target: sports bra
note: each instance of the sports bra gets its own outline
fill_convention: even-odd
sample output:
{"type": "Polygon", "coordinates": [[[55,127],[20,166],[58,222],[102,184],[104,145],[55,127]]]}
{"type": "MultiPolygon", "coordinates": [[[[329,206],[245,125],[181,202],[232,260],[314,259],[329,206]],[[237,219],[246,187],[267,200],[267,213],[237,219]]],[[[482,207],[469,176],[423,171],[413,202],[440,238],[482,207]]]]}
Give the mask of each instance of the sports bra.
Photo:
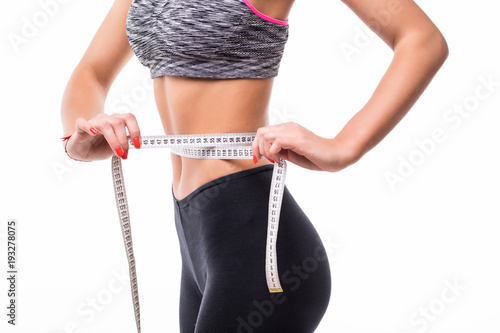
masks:
{"type": "Polygon", "coordinates": [[[152,78],[166,75],[211,78],[265,78],[277,76],[280,63],[288,37],[288,19],[284,21],[272,18],[260,12],[246,0],[134,0],[128,12],[126,24],[126,33],[131,47],[141,64],[149,68],[152,78]]]}

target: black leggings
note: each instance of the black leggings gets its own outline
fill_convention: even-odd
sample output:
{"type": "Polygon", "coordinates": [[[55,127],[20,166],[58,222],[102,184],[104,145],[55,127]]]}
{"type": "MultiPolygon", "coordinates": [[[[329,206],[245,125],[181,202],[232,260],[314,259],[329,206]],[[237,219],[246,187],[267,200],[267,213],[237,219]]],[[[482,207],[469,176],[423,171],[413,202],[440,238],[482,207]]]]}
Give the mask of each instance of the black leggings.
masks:
{"type": "Polygon", "coordinates": [[[330,299],[331,281],[329,265],[325,249],[318,234],[308,218],[298,205],[286,187],[283,196],[277,244],[278,267],[283,293],[269,293],[265,276],[265,258],[267,227],[268,202],[273,165],[269,164],[240,171],[220,177],[204,184],[181,200],[174,199],[175,221],[179,239],[182,258],[182,269],[180,303],[180,333],[251,333],[264,332],[303,333],[314,332],[326,310],[330,299]]]}

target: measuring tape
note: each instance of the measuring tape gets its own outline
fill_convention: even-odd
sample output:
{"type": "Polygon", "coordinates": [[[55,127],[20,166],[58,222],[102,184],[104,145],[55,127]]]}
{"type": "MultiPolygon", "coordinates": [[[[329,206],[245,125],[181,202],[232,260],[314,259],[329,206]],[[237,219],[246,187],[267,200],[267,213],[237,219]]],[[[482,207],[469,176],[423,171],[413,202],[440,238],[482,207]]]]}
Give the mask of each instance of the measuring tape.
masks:
{"type": "MultiPolygon", "coordinates": [[[[148,136],[142,136],[142,141],[140,149],[157,148],[170,148],[172,153],[180,156],[201,159],[252,159],[253,155],[251,147],[257,132],[252,133],[227,133],[205,134],[148,136]]],[[[282,198],[285,187],[286,161],[281,157],[274,165],[269,198],[268,223],[266,246],[265,270],[267,285],[270,293],[282,292],[278,271],[276,246],[282,198]]],[[[120,157],[113,155],[112,162],[112,172],[115,196],[128,262],[133,304],[138,333],[140,333],[140,315],[139,296],[130,222],[123,172],[120,157]]],[[[130,149],[136,149],[131,138],[128,138],[130,149]]]]}

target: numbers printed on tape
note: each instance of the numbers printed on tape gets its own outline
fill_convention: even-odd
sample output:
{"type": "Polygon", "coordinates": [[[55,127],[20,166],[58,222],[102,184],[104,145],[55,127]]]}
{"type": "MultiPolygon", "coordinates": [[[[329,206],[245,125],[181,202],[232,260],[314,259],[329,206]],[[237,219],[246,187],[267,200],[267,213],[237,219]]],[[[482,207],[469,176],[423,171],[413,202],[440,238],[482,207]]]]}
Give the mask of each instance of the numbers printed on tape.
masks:
{"type": "MultiPolygon", "coordinates": [[[[149,136],[142,136],[142,143],[139,149],[156,148],[170,148],[172,153],[180,156],[201,159],[252,159],[253,155],[251,148],[256,132],[251,133],[227,133],[149,136]]],[[[278,266],[276,249],[282,198],[285,187],[286,161],[282,158],[274,164],[269,198],[268,217],[268,226],[266,244],[266,255],[265,270],[267,285],[270,293],[283,292],[278,275],[278,266]]],[[[113,155],[112,162],[112,172],[116,204],[128,261],[134,311],[138,333],[140,333],[140,312],[138,287],[128,205],[121,162],[121,158],[113,155]]],[[[136,149],[131,138],[128,138],[129,144],[129,149],[136,149]]]]}
{"type": "Polygon", "coordinates": [[[266,277],[268,286],[271,293],[279,292],[283,291],[279,280],[277,264],[276,247],[280,213],[281,209],[281,203],[284,189],[284,185],[286,170],[286,164],[285,160],[281,159],[275,165],[273,171],[271,187],[270,191],[268,217],[268,225],[266,249],[266,277]]]}

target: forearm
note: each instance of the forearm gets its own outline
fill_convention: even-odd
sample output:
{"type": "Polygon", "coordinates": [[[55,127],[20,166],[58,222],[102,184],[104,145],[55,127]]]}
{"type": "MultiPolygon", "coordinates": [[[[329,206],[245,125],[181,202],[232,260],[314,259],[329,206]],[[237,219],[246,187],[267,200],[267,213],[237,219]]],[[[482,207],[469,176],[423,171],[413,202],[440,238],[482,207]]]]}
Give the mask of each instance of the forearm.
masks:
{"type": "Polygon", "coordinates": [[[407,113],[419,98],[447,57],[448,53],[446,42],[439,32],[434,32],[429,34],[420,34],[416,36],[408,36],[397,43],[394,48],[394,57],[386,72],[369,100],[361,110],[353,116],[333,140],[339,146],[345,147],[349,156],[346,166],[354,163],[375,146],[392,130],[407,113]]]}
{"type": "Polygon", "coordinates": [[[70,78],[64,92],[61,108],[61,117],[63,129],[63,137],[72,134],[75,130],[75,120],[80,117],[88,120],[94,117],[98,114],[104,112],[104,104],[107,94],[107,90],[99,82],[93,73],[89,70],[77,67],[70,78]]]}

